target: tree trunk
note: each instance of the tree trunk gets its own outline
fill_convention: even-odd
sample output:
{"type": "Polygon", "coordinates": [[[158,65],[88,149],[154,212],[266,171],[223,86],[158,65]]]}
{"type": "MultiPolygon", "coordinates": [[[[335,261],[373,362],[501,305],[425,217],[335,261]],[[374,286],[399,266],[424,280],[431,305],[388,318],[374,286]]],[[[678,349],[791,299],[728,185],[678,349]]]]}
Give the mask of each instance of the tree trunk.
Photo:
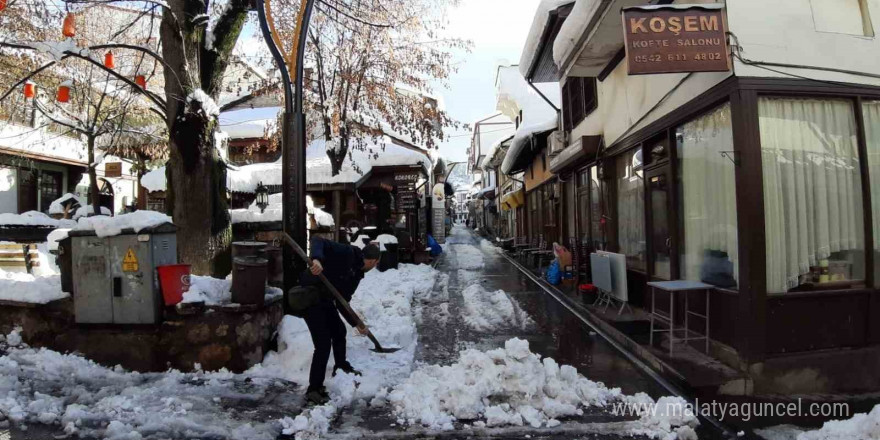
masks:
{"type": "MultiPolygon", "coordinates": [[[[207,123],[208,134],[197,141],[189,136],[184,136],[176,129],[172,135],[171,157],[168,162],[168,188],[166,193],[170,196],[170,208],[174,222],[178,227],[178,253],[180,261],[191,265],[194,274],[224,277],[230,271],[229,250],[232,239],[231,225],[225,191],[226,172],[225,165],[214,148],[213,141],[213,123],[207,123]]],[[[186,121],[179,124],[186,126],[186,121]]]]}
{"type": "Polygon", "coordinates": [[[93,214],[88,214],[87,212],[88,208],[86,207],[87,216],[97,215],[101,215],[100,202],[100,197],[97,180],[95,160],[95,136],[88,136],[87,141],[88,169],[88,173],[90,181],[89,196],[91,199],[91,205],[93,209],[93,214]]]}

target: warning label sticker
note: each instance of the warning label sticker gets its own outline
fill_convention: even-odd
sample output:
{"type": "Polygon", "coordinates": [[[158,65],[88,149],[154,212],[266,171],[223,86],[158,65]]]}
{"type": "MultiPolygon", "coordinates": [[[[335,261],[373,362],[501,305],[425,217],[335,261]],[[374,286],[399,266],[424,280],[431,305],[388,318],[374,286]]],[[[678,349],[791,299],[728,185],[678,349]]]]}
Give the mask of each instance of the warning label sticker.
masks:
{"type": "Polygon", "coordinates": [[[129,248],[123,260],[122,267],[124,272],[135,272],[139,271],[139,267],[138,260],[132,248],[129,248]]]}

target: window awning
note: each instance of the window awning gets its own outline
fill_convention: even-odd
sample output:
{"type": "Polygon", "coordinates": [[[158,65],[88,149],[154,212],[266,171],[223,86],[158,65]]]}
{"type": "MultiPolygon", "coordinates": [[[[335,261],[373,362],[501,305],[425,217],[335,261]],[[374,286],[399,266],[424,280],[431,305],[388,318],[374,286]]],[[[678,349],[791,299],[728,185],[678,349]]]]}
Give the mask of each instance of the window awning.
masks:
{"type": "Polygon", "coordinates": [[[505,194],[501,199],[501,209],[504,211],[512,210],[517,208],[523,205],[525,201],[525,192],[521,189],[516,191],[505,194]]]}
{"type": "Polygon", "coordinates": [[[602,135],[595,135],[593,136],[583,136],[570,145],[557,155],[550,160],[550,169],[553,174],[559,174],[567,171],[576,166],[594,161],[602,143],[602,135]]]}

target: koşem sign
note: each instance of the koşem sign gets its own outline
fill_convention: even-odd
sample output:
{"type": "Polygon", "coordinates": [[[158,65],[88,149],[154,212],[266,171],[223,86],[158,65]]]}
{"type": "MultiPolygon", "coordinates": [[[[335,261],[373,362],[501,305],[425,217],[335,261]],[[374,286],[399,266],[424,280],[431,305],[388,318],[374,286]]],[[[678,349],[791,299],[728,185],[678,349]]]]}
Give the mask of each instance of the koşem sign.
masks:
{"type": "Polygon", "coordinates": [[[700,72],[729,71],[731,67],[726,34],[726,25],[723,12],[720,6],[698,5],[672,5],[668,6],[652,6],[627,8],[622,11],[626,57],[629,75],[687,72],[700,72]]]}

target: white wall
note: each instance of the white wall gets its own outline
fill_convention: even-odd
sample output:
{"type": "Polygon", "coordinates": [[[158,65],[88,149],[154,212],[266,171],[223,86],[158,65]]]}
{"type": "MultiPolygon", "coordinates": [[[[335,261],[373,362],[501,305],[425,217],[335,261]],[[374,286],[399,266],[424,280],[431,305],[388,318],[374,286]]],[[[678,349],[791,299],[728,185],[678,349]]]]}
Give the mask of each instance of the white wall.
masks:
{"type": "MultiPolygon", "coordinates": [[[[816,28],[827,28],[830,17],[826,14],[817,22],[814,18],[811,2],[832,2],[835,7],[848,9],[839,11],[835,19],[842,20],[858,11],[858,0],[737,0],[727,2],[728,26],[743,48],[743,57],[751,60],[822,67],[880,74],[880,41],[877,37],[817,31],[816,28]]],[[[773,69],[817,79],[859,83],[880,86],[880,80],[861,76],[813,70],[778,68],[773,69]]],[[[746,65],[735,59],[734,69],[737,76],[768,77],[787,77],[758,67],[746,65]]],[[[875,36],[880,25],[880,0],[863,0],[871,19],[875,36]]],[[[845,31],[857,33],[861,30],[856,28],[845,31]]],[[[841,27],[853,27],[841,21],[841,27]]]]}
{"type": "Polygon", "coordinates": [[[14,168],[0,167],[0,213],[18,213],[17,198],[17,186],[16,188],[17,178],[16,171],[14,168]]]}
{"type": "MultiPolygon", "coordinates": [[[[858,0],[737,0],[727,2],[728,26],[743,47],[745,58],[761,61],[827,67],[880,74],[880,39],[873,37],[816,31],[811,1],[836,1],[839,7],[858,7],[858,0]]],[[[718,84],[733,74],[743,77],[787,77],[764,69],[735,62],[733,72],[709,73],[695,73],[688,79],[658,107],[649,114],[646,113],[684,78],[687,74],[668,74],[629,76],[625,60],[618,65],[604,81],[598,83],[599,108],[572,130],[572,139],[585,135],[604,135],[605,144],[609,146],[653,122],[718,84]]],[[[773,68],[811,78],[869,84],[880,86],[880,79],[812,70],[773,68]]],[[[875,29],[880,22],[880,0],[865,0],[875,29]]]]}

